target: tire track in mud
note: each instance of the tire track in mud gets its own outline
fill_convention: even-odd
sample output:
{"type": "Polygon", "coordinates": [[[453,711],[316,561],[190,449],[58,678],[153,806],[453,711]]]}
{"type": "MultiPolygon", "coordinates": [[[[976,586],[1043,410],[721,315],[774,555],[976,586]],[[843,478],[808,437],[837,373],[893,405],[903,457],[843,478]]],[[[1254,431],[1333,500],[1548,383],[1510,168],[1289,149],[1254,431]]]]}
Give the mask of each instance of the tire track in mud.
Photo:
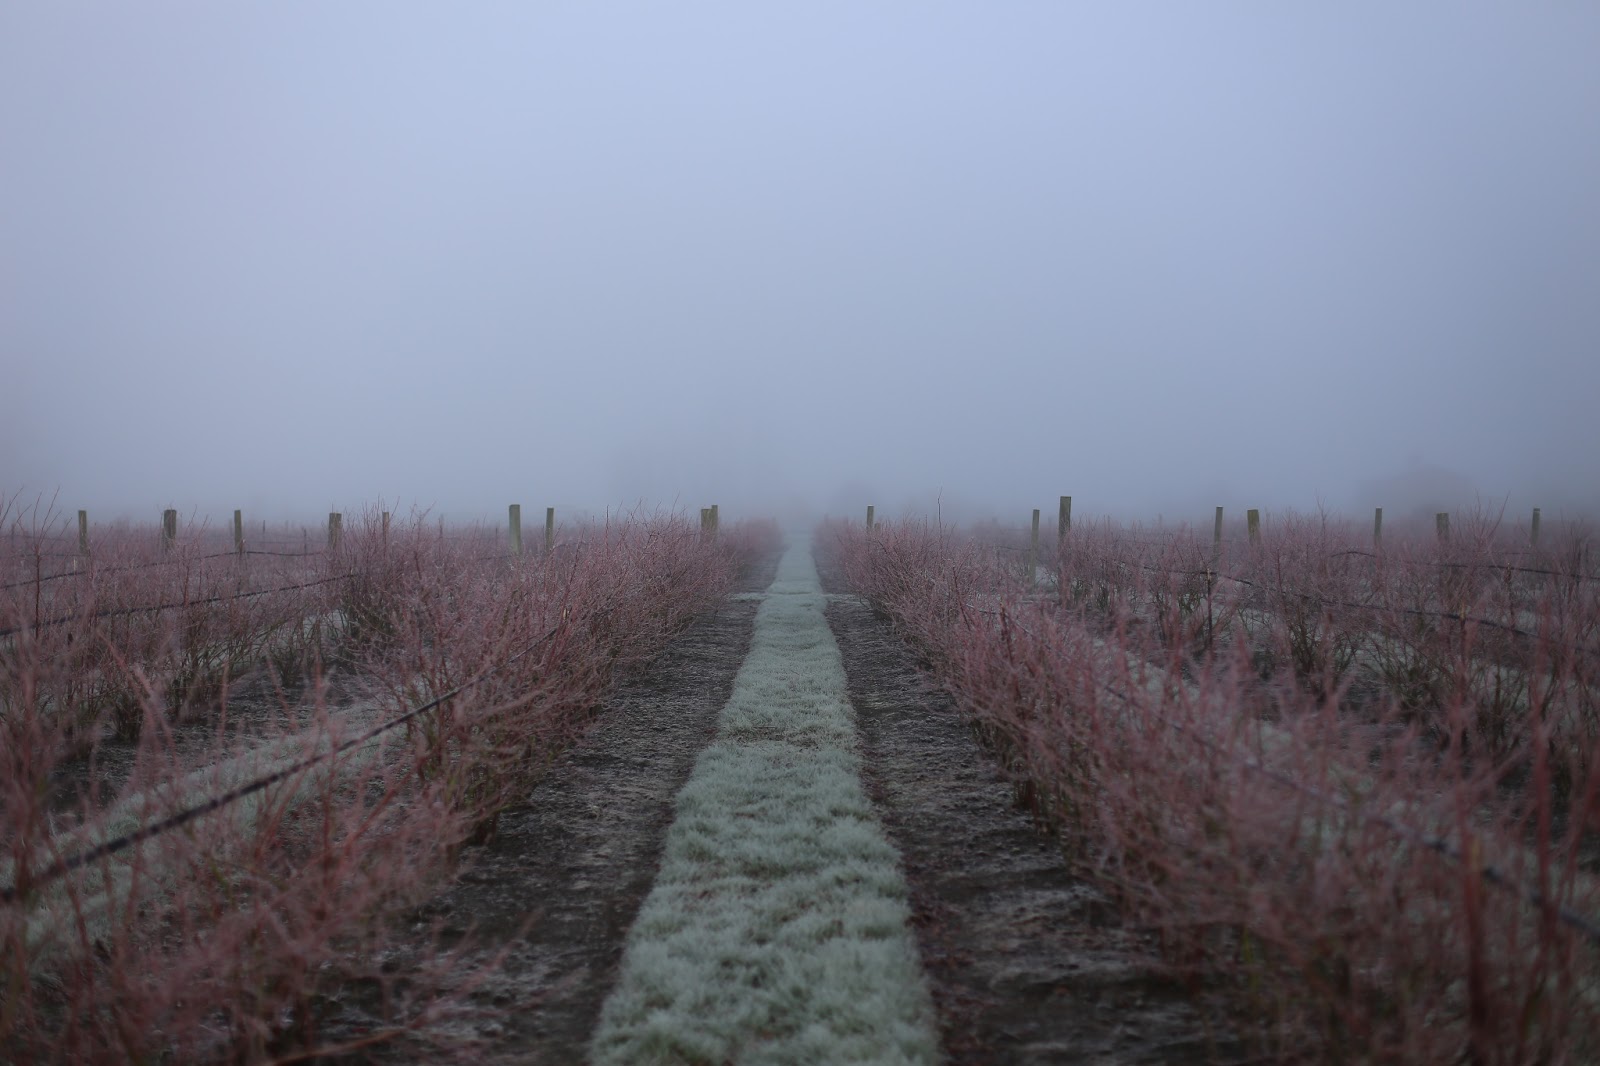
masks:
{"type": "MultiPolygon", "coordinates": [[[[1146,941],[1121,925],[1115,908],[1095,885],[1073,872],[1057,844],[1016,803],[1013,788],[949,699],[924,678],[909,647],[862,600],[835,594],[827,614],[844,659],[862,742],[867,788],[903,861],[920,952],[939,1016],[944,1051],[950,1063],[1227,1063],[1244,1057],[1224,1014],[1160,975],[1160,963],[1146,941]]],[[[842,593],[839,577],[824,569],[825,588],[842,593]]]]}

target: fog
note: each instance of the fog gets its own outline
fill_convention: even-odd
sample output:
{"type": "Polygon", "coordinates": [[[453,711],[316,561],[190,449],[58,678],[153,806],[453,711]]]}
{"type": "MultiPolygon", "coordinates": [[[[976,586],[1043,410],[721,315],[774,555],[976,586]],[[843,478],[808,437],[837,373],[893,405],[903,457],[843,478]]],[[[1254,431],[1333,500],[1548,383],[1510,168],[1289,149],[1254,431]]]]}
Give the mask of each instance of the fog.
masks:
{"type": "Polygon", "coordinates": [[[1590,4],[673,3],[81,3],[0,5],[0,492],[151,521],[161,510],[295,517],[382,500],[461,518],[502,515],[506,502],[578,510],[719,503],[726,516],[942,509],[946,516],[1019,515],[1072,493],[1078,514],[1208,521],[1212,505],[1352,509],[1460,504],[1600,511],[1600,7],[1590,4]]]}

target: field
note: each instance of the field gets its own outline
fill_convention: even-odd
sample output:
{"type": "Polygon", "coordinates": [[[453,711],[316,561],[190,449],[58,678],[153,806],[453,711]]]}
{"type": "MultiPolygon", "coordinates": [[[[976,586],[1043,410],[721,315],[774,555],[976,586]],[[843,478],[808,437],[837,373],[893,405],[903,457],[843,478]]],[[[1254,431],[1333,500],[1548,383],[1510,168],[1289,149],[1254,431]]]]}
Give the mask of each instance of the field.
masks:
{"type": "Polygon", "coordinates": [[[0,597],[0,1056],[18,1061],[418,1061],[777,1062],[1208,1061],[1585,1062],[1600,1056],[1600,851],[1600,573],[1582,529],[1547,528],[1539,550],[1486,522],[1373,536],[1322,517],[1283,516],[1248,534],[1080,525],[1031,548],[1026,533],[928,523],[832,524],[783,540],[771,523],[707,524],[664,512],[561,528],[551,547],[516,551],[503,531],[359,515],[333,541],[294,530],[164,538],[156,528],[96,529],[89,541],[7,515],[0,597]]]}

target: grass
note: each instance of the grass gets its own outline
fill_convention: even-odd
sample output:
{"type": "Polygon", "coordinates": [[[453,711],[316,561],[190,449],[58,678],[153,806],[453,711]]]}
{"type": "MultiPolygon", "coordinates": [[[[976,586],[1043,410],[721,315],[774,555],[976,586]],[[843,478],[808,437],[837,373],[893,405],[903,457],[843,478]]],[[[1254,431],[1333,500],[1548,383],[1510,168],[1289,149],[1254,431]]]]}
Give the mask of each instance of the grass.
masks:
{"type": "Polygon", "coordinates": [[[931,1004],[917,961],[896,854],[882,833],[860,783],[856,736],[840,657],[823,615],[824,602],[807,546],[792,544],[758,613],[752,647],[721,716],[716,740],[700,757],[677,802],[660,874],[631,932],[618,986],[608,1000],[592,1047],[596,1063],[929,1063],[938,1058],[931,1004]]]}

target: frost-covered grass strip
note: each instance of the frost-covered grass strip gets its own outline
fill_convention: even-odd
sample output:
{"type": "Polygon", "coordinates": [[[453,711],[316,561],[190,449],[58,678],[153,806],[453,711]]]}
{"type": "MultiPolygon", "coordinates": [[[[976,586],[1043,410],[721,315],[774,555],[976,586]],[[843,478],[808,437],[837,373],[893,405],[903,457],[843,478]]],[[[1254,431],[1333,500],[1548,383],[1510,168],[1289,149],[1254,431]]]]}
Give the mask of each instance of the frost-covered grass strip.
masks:
{"type": "Polygon", "coordinates": [[[897,854],[882,833],[860,783],[856,735],[840,653],[823,616],[825,602],[808,545],[792,542],[756,618],[752,646],[720,718],[717,739],[700,757],[679,798],[660,874],[630,934],[619,983],[605,1005],[592,1050],[595,1063],[928,1063],[938,1058],[932,1008],[911,935],[897,854]]]}

